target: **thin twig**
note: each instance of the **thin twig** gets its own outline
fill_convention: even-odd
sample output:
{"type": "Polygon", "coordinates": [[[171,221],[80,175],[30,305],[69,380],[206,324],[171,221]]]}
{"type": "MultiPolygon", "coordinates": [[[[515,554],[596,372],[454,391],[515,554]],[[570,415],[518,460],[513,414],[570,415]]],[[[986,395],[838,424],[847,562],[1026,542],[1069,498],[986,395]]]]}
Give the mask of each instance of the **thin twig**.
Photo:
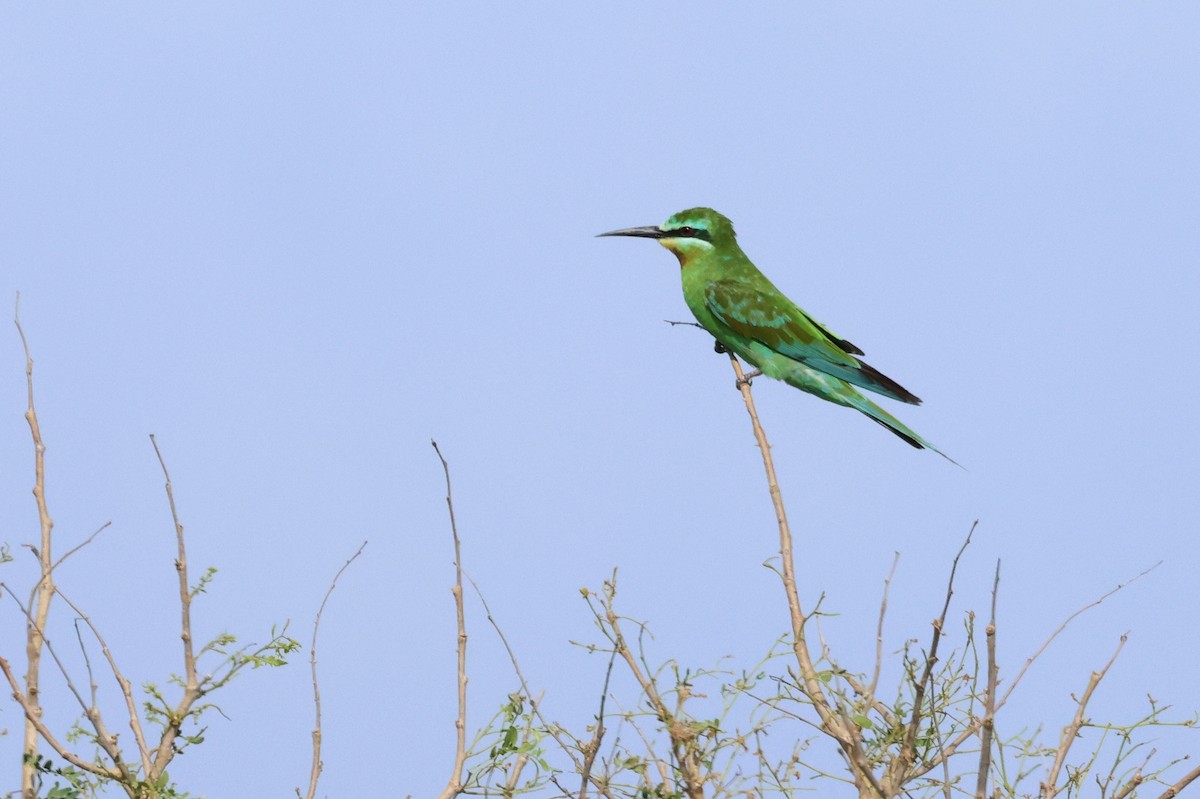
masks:
{"type": "Polygon", "coordinates": [[[102,532],[112,525],[111,519],[103,524],[83,541],[68,551],[57,560],[51,567],[52,572],[71,556],[88,545],[102,532]]]}
{"type": "Polygon", "coordinates": [[[1197,766],[1178,781],[1172,785],[1157,798],[1159,799],[1172,799],[1191,783],[1200,777],[1200,766],[1197,766]]]}
{"type": "Polygon", "coordinates": [[[985,631],[987,660],[987,673],[984,703],[984,715],[981,723],[980,742],[980,759],[977,776],[976,799],[986,799],[988,778],[990,773],[996,697],[998,681],[998,664],[996,656],[996,616],[997,600],[1000,577],[1000,561],[997,560],[992,592],[990,618],[985,631]]]}
{"type": "Polygon", "coordinates": [[[615,594],[614,586],[606,604],[604,618],[613,634],[615,650],[627,664],[658,718],[662,722],[672,746],[672,750],[684,784],[684,789],[690,799],[704,799],[703,785],[704,777],[700,770],[700,763],[683,729],[667,706],[658,690],[653,676],[643,671],[620,628],[620,620],[612,605],[611,596],[615,594]]]}
{"type": "Polygon", "coordinates": [[[891,584],[895,574],[900,556],[900,552],[896,551],[888,574],[885,580],[881,600],[877,626],[875,662],[871,680],[865,698],[869,702],[873,704],[881,672],[883,656],[883,628],[888,605],[888,597],[891,584]]]}
{"type": "Polygon", "coordinates": [[[1163,564],[1161,560],[1107,592],[1095,600],[1081,607],[1065,619],[1045,640],[1041,645],[1025,662],[1006,691],[997,702],[996,709],[999,710],[1006,702],[1015,689],[1030,666],[1066,628],[1073,620],[1087,611],[1099,605],[1107,599],[1140,579],[1163,564]]]}
{"type": "Polygon", "coordinates": [[[596,718],[596,725],[593,737],[584,747],[584,759],[579,799],[586,799],[588,786],[593,765],[600,748],[606,730],[604,725],[605,711],[605,704],[609,688],[611,676],[617,653],[615,649],[611,652],[601,693],[598,714],[596,718]]]}
{"type": "Polygon", "coordinates": [[[1052,797],[1058,795],[1057,780],[1069,751],[1085,721],[1086,708],[1093,693],[1119,655],[1128,637],[1128,631],[1120,637],[1119,643],[1110,659],[1100,671],[1091,673],[1087,686],[1078,701],[1076,711],[1070,724],[1063,730],[1059,745],[1056,751],[1054,760],[1041,786],[1040,795],[1044,797],[1052,797]]]}
{"type": "MultiPolygon", "coordinates": [[[[130,774],[117,743],[117,737],[106,728],[97,708],[89,705],[74,683],[51,641],[43,629],[38,628],[38,633],[46,650],[62,675],[69,691],[76,699],[84,715],[92,725],[96,733],[95,740],[114,763],[112,770],[122,779],[128,778],[130,774]]],[[[34,705],[27,695],[18,688],[11,676],[10,681],[14,688],[13,697],[22,706],[27,720],[34,723],[39,734],[64,757],[60,744],[50,735],[41,718],[40,708],[34,705]],[[30,714],[35,713],[36,719],[30,714]]],[[[29,625],[35,625],[34,617],[6,585],[0,583],[0,588],[5,589],[24,614],[29,625]]],[[[98,765],[90,769],[92,773],[107,774],[108,770],[98,765]]],[[[7,661],[3,666],[7,671],[7,661]]]]}
{"type": "Polygon", "coordinates": [[[971,542],[973,534],[978,525],[977,519],[972,525],[961,547],[952,562],[943,608],[938,618],[934,620],[930,647],[920,679],[915,682],[912,715],[906,726],[899,754],[889,763],[886,782],[890,789],[898,791],[909,777],[908,772],[916,757],[915,742],[925,713],[924,702],[925,695],[930,685],[933,670],[938,660],[937,654],[953,592],[956,573],[959,560],[971,542]]]}
{"type": "MultiPolygon", "coordinates": [[[[534,697],[510,643],[493,615],[486,598],[477,584],[469,574],[463,573],[474,589],[483,607],[487,620],[493,627],[501,641],[509,657],[524,694],[529,700],[533,714],[562,750],[570,758],[577,773],[584,773],[584,763],[563,738],[563,732],[559,726],[548,721],[542,712],[540,699],[534,697]]],[[[591,778],[592,785],[608,799],[614,799],[608,789],[601,781],[591,778]]],[[[585,745],[581,740],[575,738],[575,748],[582,751],[585,745]]],[[[615,649],[610,659],[610,665],[607,673],[611,674],[611,664],[615,654],[615,649]]],[[[608,677],[605,682],[607,695],[608,677]]],[[[551,781],[559,785],[552,777],[551,781]]]]}
{"type": "MultiPolygon", "coordinates": [[[[1113,796],[1112,799],[1126,799],[1145,781],[1145,776],[1144,771],[1155,754],[1156,750],[1152,748],[1141,764],[1135,771],[1126,784],[1119,789],[1113,796]]],[[[1114,761],[1112,773],[1110,772],[1110,779],[1120,763],[1120,758],[1114,761]]]]}
{"type": "MultiPolygon", "coordinates": [[[[131,730],[134,735],[144,774],[149,774],[151,766],[149,752],[130,681],[124,677],[106,641],[88,615],[81,610],[66,594],[59,590],[57,594],[88,627],[96,639],[120,689],[125,702],[131,730]]],[[[97,708],[95,713],[100,714],[97,708]]]]}
{"type": "MultiPolygon", "coordinates": [[[[622,707],[618,699],[613,697],[618,706],[618,710],[625,718],[638,735],[646,749],[648,758],[656,767],[660,780],[660,785],[667,786],[670,780],[666,765],[661,757],[657,755],[652,742],[641,727],[634,719],[633,713],[622,707]]],[[[644,769],[642,775],[643,779],[646,783],[647,787],[652,790],[655,786],[650,783],[648,777],[649,769],[644,769]]],[[[664,794],[669,793],[663,790],[664,794]]]]}
{"type": "Polygon", "coordinates": [[[156,779],[166,768],[176,752],[174,742],[182,732],[182,725],[195,702],[205,693],[198,679],[190,613],[192,596],[189,584],[184,529],[179,517],[173,492],[173,484],[165,461],[154,434],[150,434],[149,438],[161,468],[165,482],[164,486],[172,519],[177,545],[175,564],[178,579],[180,608],[180,636],[183,646],[184,672],[183,693],[178,704],[164,726],[159,744],[155,751],[153,770],[146,775],[146,779],[156,779]]]}
{"type": "Polygon", "coordinates": [[[514,652],[507,638],[492,613],[486,599],[478,585],[469,574],[463,572],[475,591],[484,609],[487,621],[491,624],[501,641],[508,655],[522,689],[523,694],[529,699],[532,711],[545,729],[549,732],[565,753],[571,756],[577,769],[582,767],[581,761],[576,758],[571,748],[560,737],[555,725],[551,725],[541,712],[540,701],[535,699],[514,652]]]}
{"type": "Polygon", "coordinates": [[[32,705],[25,695],[6,658],[0,657],[0,669],[9,683],[14,700],[21,706],[27,720],[34,728],[36,733],[54,749],[60,757],[80,769],[92,774],[115,780],[123,779],[122,773],[115,768],[106,768],[80,758],[55,738],[54,734],[44,723],[41,718],[40,709],[32,705]]]}
{"type": "Polygon", "coordinates": [[[886,726],[890,728],[895,727],[895,718],[887,704],[873,696],[868,697],[869,686],[865,685],[852,674],[841,667],[830,655],[830,664],[837,672],[837,676],[849,685],[856,695],[864,700],[871,709],[878,713],[886,726]]]}
{"type": "Polygon", "coordinates": [[[83,640],[81,628],[79,623],[81,619],[76,619],[73,624],[80,650],[80,652],[85,664],[85,668],[88,675],[90,706],[95,708],[98,703],[97,697],[98,693],[98,686],[95,680],[89,654],[83,640]]]}
{"type": "MultiPolygon", "coordinates": [[[[1100,604],[1108,598],[1127,587],[1158,567],[1163,561],[1159,561],[1133,577],[1120,584],[1097,599],[1076,610],[1053,631],[1024,663],[1007,689],[996,701],[993,711],[993,716],[1005,705],[1034,662],[1047,650],[1050,645],[1066,628],[1072,620],[1100,604]]],[[[945,757],[953,756],[965,743],[979,734],[981,718],[967,724],[952,738],[945,748],[945,757]]],[[[912,779],[923,775],[940,764],[940,755],[930,760],[914,765],[908,777],[912,779]]]]}
{"type": "MultiPolygon", "coordinates": [[[[506,797],[511,797],[515,795],[517,786],[524,768],[529,760],[529,744],[533,736],[533,725],[536,718],[532,713],[526,719],[521,741],[521,750],[510,769],[505,782],[505,788],[502,795],[506,797]]],[[[528,698],[532,707],[533,698],[528,698]]]]}
{"type": "MultiPolygon", "coordinates": [[[[89,706],[70,676],[62,660],[58,657],[57,652],[52,642],[43,629],[38,628],[38,632],[43,642],[45,649],[57,666],[67,685],[68,689],[76,699],[82,711],[87,714],[89,706]]],[[[26,618],[27,625],[34,626],[36,622],[31,611],[21,603],[17,596],[7,584],[0,582],[0,592],[7,592],[26,618]]]]}
{"type": "Polygon", "coordinates": [[[952,790],[954,786],[950,771],[949,762],[945,755],[945,742],[942,727],[936,720],[931,718],[930,728],[936,740],[938,750],[942,764],[943,776],[941,787],[944,799],[952,799],[952,790]]]}
{"type": "MultiPolygon", "coordinates": [[[[317,643],[319,630],[324,610],[341,576],[347,569],[362,553],[368,542],[364,541],[357,550],[339,569],[333,578],[315,616],[310,656],[315,715],[314,727],[311,734],[312,742],[312,758],[308,791],[306,795],[307,799],[314,799],[323,764],[321,759],[322,731],[321,703],[317,670],[317,643]]],[[[298,787],[295,793],[300,794],[298,787]]]]}
{"type": "Polygon", "coordinates": [[[454,547],[456,580],[452,592],[455,601],[457,622],[457,685],[458,707],[455,723],[456,733],[456,751],[452,774],[446,786],[439,795],[439,799],[451,799],[463,790],[462,775],[466,757],[466,714],[467,684],[466,659],[467,637],[465,625],[462,579],[461,546],[456,524],[449,467],[435,440],[430,440],[444,471],[447,493],[446,498],[454,547]]]}

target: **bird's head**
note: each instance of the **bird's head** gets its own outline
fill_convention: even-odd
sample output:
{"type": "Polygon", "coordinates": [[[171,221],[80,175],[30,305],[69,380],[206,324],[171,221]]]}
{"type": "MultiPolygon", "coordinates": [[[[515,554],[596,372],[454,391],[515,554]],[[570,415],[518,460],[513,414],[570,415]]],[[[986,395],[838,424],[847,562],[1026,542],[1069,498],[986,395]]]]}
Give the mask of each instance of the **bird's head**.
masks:
{"type": "Polygon", "coordinates": [[[736,246],[736,238],[732,222],[726,217],[711,208],[698,207],[676,213],[659,226],[638,227],[616,230],[600,234],[598,236],[624,236],[652,238],[674,253],[682,266],[687,266],[689,260],[708,253],[714,250],[736,246]]]}

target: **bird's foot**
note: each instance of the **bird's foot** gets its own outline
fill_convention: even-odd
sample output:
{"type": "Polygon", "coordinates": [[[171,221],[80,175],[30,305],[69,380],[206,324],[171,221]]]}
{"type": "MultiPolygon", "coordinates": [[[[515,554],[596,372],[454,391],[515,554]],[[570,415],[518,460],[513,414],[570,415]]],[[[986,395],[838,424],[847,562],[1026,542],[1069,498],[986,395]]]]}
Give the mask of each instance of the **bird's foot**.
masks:
{"type": "Polygon", "coordinates": [[[725,354],[730,351],[719,341],[714,340],[714,351],[718,354],[725,354]]]}
{"type": "Polygon", "coordinates": [[[752,385],[753,379],[762,375],[763,373],[761,369],[746,373],[740,378],[735,381],[735,386],[739,391],[744,387],[748,387],[752,385]]]}

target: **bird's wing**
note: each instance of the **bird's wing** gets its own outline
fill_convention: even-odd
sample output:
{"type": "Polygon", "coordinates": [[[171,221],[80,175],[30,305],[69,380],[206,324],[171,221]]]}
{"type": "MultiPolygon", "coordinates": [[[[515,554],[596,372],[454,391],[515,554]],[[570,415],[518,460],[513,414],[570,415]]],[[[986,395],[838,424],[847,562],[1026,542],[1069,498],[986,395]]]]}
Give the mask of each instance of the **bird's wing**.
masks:
{"type": "Polygon", "coordinates": [[[824,325],[814,319],[801,309],[796,308],[805,318],[831,341],[846,353],[854,355],[865,355],[863,351],[851,342],[834,334],[824,325]]]}
{"type": "Polygon", "coordinates": [[[706,306],[713,315],[735,333],[747,339],[759,342],[777,353],[801,362],[807,366],[859,386],[908,403],[919,404],[919,398],[877,370],[855,358],[863,352],[851,343],[835,335],[814,320],[771,285],[758,285],[739,280],[717,280],[709,283],[705,293],[706,306]]]}
{"type": "Polygon", "coordinates": [[[820,370],[819,362],[853,368],[860,364],[853,356],[862,352],[852,344],[833,335],[773,287],[758,286],[735,280],[718,280],[708,283],[705,296],[707,308],[721,321],[739,335],[760,342],[775,351],[820,370]]]}

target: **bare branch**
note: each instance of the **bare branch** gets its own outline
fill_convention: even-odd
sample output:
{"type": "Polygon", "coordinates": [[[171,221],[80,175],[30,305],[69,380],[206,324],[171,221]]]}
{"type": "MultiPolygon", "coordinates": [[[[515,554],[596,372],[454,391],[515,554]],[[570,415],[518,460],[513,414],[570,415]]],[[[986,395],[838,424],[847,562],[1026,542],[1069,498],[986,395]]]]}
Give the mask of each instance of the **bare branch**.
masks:
{"type": "MultiPolygon", "coordinates": [[[[542,713],[540,699],[534,696],[520,666],[519,662],[506,636],[493,615],[486,598],[477,584],[470,575],[464,572],[482,605],[487,619],[498,635],[508,655],[524,694],[527,698],[534,716],[567,756],[571,759],[576,772],[581,774],[585,772],[584,762],[578,756],[574,750],[562,737],[564,733],[558,726],[549,722],[542,713]]],[[[606,786],[594,778],[590,778],[593,786],[608,799],[614,799],[606,786]]],[[[607,695],[608,677],[611,673],[613,660],[616,656],[613,650],[605,680],[604,695],[607,695]]],[[[575,738],[575,748],[583,751],[587,744],[575,738]]],[[[563,791],[565,795],[570,796],[555,779],[550,780],[563,791]]],[[[603,695],[602,697],[601,715],[603,715],[603,695]]]]}
{"type": "Polygon", "coordinates": [[[754,435],[762,457],[770,495],[775,512],[779,531],[782,579],[788,604],[793,638],[793,650],[800,673],[801,687],[820,717],[822,730],[837,742],[850,767],[860,795],[885,795],[872,770],[861,745],[832,707],[824,691],[810,652],[805,630],[807,620],[799,600],[795,577],[792,536],[775,471],[770,445],[758,417],[752,395],[750,382],[746,379],[740,362],[734,353],[729,352],[730,361],[751,422],[754,435]]]}
{"type": "Polygon", "coordinates": [[[191,593],[188,581],[186,553],[183,526],[179,518],[173,493],[173,486],[168,470],[154,434],[149,435],[150,440],[161,467],[165,481],[165,490],[169,503],[177,544],[177,557],[175,564],[178,577],[181,608],[181,637],[184,647],[185,675],[187,687],[192,688],[197,682],[190,618],[191,593]]]}
{"type": "Polygon", "coordinates": [[[55,562],[51,568],[52,572],[71,556],[88,545],[102,532],[112,525],[111,520],[106,522],[102,525],[83,541],[68,551],[55,562]]]}
{"type": "Polygon", "coordinates": [[[613,634],[615,650],[626,663],[654,710],[655,714],[663,724],[672,746],[672,750],[684,782],[684,788],[690,799],[704,799],[703,785],[704,777],[700,770],[700,764],[687,744],[690,739],[689,732],[679,724],[660,694],[652,676],[643,671],[620,628],[620,620],[613,607],[611,598],[615,595],[615,583],[610,582],[610,592],[606,601],[604,618],[613,634]]]}
{"type": "Polygon", "coordinates": [[[1160,799],[1172,799],[1191,783],[1200,777],[1200,766],[1197,766],[1172,785],[1157,798],[1160,799]]]}
{"type": "Polygon", "coordinates": [[[1087,687],[1077,702],[1077,708],[1071,723],[1064,729],[1052,764],[1041,786],[1040,795],[1044,797],[1052,797],[1058,794],[1057,784],[1058,778],[1068,753],[1073,743],[1085,721],[1086,708],[1095,690],[1117,658],[1128,638],[1128,631],[1121,636],[1117,647],[1107,664],[1098,672],[1094,672],[1090,675],[1087,687]]]}
{"type": "MultiPolygon", "coordinates": [[[[1149,753],[1125,785],[1120,788],[1113,796],[1112,799],[1125,799],[1131,795],[1143,782],[1145,779],[1144,771],[1157,750],[1151,749],[1149,753]]],[[[1113,774],[1120,763],[1122,758],[1118,757],[1113,764],[1113,774]]]]}
{"type": "MultiPolygon", "coordinates": [[[[117,745],[117,738],[108,731],[98,709],[86,701],[74,682],[44,629],[37,627],[35,619],[27,607],[22,605],[16,596],[7,585],[0,583],[0,589],[7,591],[26,617],[27,624],[36,628],[46,650],[62,675],[68,689],[80,706],[83,714],[90,722],[96,734],[96,742],[111,759],[118,774],[125,775],[129,774],[122,755],[117,745]]],[[[27,721],[36,722],[37,730],[56,750],[59,745],[40,731],[46,729],[41,720],[40,708],[34,705],[28,694],[15,689],[13,695],[25,712],[27,721]],[[30,711],[38,711],[36,719],[30,717],[30,711]]]]}
{"type": "Polygon", "coordinates": [[[150,753],[145,737],[130,681],[124,677],[106,641],[88,615],[81,610],[70,598],[59,590],[58,595],[88,627],[96,639],[120,689],[125,701],[130,727],[135,737],[144,774],[148,774],[151,768],[150,753]]]}
{"type": "Polygon", "coordinates": [[[150,434],[150,439],[164,476],[166,493],[176,537],[177,553],[175,564],[178,578],[181,620],[181,630],[180,637],[183,644],[184,670],[183,694],[173,713],[169,714],[158,746],[156,750],[152,770],[146,774],[146,779],[156,779],[174,756],[174,743],[182,729],[182,725],[194,703],[204,694],[197,677],[190,612],[192,597],[188,580],[188,569],[183,526],[178,515],[170,474],[154,434],[150,434]]]}
{"type": "Polygon", "coordinates": [[[75,619],[73,626],[75,632],[81,655],[84,659],[85,667],[88,677],[90,706],[95,707],[98,703],[97,697],[98,689],[87,648],[84,643],[80,626],[80,619],[75,619]]]}
{"type": "Polygon", "coordinates": [[[439,795],[439,799],[450,799],[462,792],[463,784],[462,776],[466,755],[466,742],[465,738],[467,685],[466,658],[467,637],[465,623],[462,580],[461,547],[456,525],[449,467],[436,442],[430,441],[442,465],[445,477],[447,494],[446,498],[455,553],[455,564],[456,580],[452,592],[455,601],[457,622],[457,667],[458,709],[456,721],[456,752],[452,775],[447,785],[439,795]]]}
{"type": "Polygon", "coordinates": [[[586,799],[587,789],[595,759],[599,751],[606,730],[604,726],[605,710],[605,705],[610,683],[611,676],[617,653],[615,649],[611,652],[601,693],[598,713],[596,717],[596,725],[593,737],[583,748],[584,756],[581,785],[578,799],[586,799]]]}
{"type": "Polygon", "coordinates": [[[1003,707],[1031,665],[1067,627],[1073,620],[1087,611],[1097,606],[1110,597],[1132,584],[1160,566],[1164,562],[1160,560],[1151,566],[1107,592],[1095,600],[1078,609],[1064,620],[1045,640],[1041,645],[1025,662],[1006,691],[997,702],[996,709],[1003,707]]]}
{"type": "Polygon", "coordinates": [[[988,778],[990,773],[996,697],[998,681],[998,665],[996,655],[996,613],[998,590],[1000,579],[1000,561],[997,560],[992,592],[990,618],[986,630],[987,673],[984,703],[984,715],[981,722],[980,745],[980,759],[977,776],[976,799],[986,799],[988,778]]]}
{"type": "Polygon", "coordinates": [[[916,754],[915,742],[924,714],[924,700],[937,659],[938,648],[943,632],[945,621],[953,594],[954,582],[959,561],[971,541],[978,524],[978,519],[972,525],[960,549],[952,561],[943,608],[938,618],[934,620],[931,643],[920,679],[915,682],[912,716],[907,725],[899,753],[889,764],[886,782],[890,789],[898,790],[908,777],[907,772],[914,762],[916,754]]]}
{"type": "MultiPolygon", "coordinates": [[[[646,749],[647,756],[657,770],[661,785],[668,785],[670,777],[663,759],[658,755],[651,740],[635,719],[632,712],[622,707],[618,699],[614,696],[614,702],[618,705],[618,710],[625,718],[638,735],[646,749]]],[[[646,770],[642,776],[647,788],[652,790],[654,786],[649,780],[648,774],[650,770],[646,770]]]]}
{"type": "MultiPolygon", "coordinates": [[[[310,781],[306,799],[314,799],[319,779],[323,766],[321,759],[322,729],[320,692],[317,674],[317,639],[324,610],[341,576],[346,570],[362,553],[368,541],[364,541],[357,550],[339,569],[333,578],[315,616],[310,656],[314,700],[315,716],[314,727],[311,734],[312,740],[312,759],[310,771],[310,781]]],[[[299,788],[296,793],[299,797],[299,788]]]]}
{"type": "MultiPolygon", "coordinates": [[[[32,725],[36,733],[51,746],[60,757],[80,769],[95,775],[117,780],[122,778],[122,773],[114,768],[103,768],[80,758],[58,740],[44,723],[41,718],[40,708],[33,705],[26,696],[12,671],[11,667],[5,658],[0,657],[0,669],[4,674],[12,690],[12,696],[23,709],[27,722],[32,725]]],[[[28,763],[31,769],[34,764],[28,763]]],[[[35,795],[31,792],[28,796],[35,795]]]]}
{"type": "MultiPolygon", "coordinates": [[[[998,698],[992,711],[993,717],[1006,703],[1031,666],[1076,617],[1097,606],[1110,597],[1143,577],[1162,564],[1161,560],[1098,598],[1075,611],[1054,630],[1025,662],[1004,694],[998,698]]],[[[979,734],[981,719],[977,719],[974,723],[968,724],[951,739],[945,747],[945,757],[952,756],[969,740],[979,734]]],[[[939,764],[940,755],[927,762],[916,764],[908,775],[909,779],[923,775],[939,764]]]]}
{"type": "Polygon", "coordinates": [[[45,492],[45,447],[34,402],[33,361],[28,343],[19,316],[20,292],[15,299],[14,320],[24,351],[26,366],[27,408],[25,415],[30,430],[35,453],[35,483],[32,490],[38,511],[40,534],[40,544],[37,552],[41,575],[31,593],[29,605],[32,610],[32,621],[27,628],[26,647],[27,665],[24,694],[27,700],[23,742],[22,795],[30,799],[35,795],[33,759],[37,751],[37,739],[42,711],[40,703],[40,667],[43,637],[55,588],[52,578],[53,563],[51,555],[53,520],[49,513],[45,492]]]}
{"type": "Polygon", "coordinates": [[[883,657],[883,629],[888,603],[889,590],[897,568],[900,557],[900,552],[896,551],[889,571],[884,583],[877,626],[875,659],[871,682],[867,688],[865,699],[873,704],[881,672],[883,657]]]}

